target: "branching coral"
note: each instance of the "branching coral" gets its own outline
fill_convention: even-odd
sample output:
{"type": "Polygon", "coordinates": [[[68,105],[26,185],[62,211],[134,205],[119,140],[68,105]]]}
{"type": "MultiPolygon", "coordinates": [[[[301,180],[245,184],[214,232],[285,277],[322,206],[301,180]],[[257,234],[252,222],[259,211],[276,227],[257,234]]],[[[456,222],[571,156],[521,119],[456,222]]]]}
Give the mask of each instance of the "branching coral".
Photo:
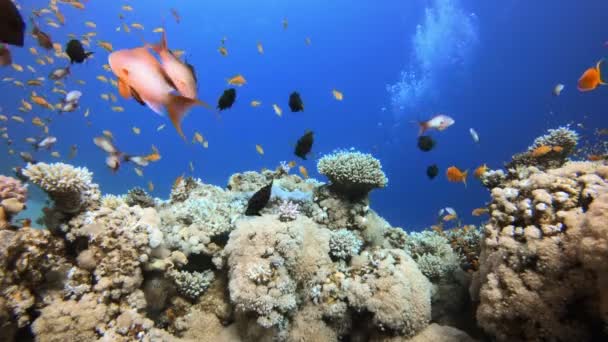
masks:
{"type": "Polygon", "coordinates": [[[138,205],[143,208],[155,207],[155,201],[143,188],[136,187],[130,190],[129,190],[127,194],[124,199],[127,205],[132,206],[138,205]]]}
{"type": "Polygon", "coordinates": [[[92,173],[85,168],[77,168],[67,164],[59,163],[48,164],[44,163],[39,163],[35,164],[30,164],[23,170],[23,174],[28,177],[31,182],[37,185],[45,191],[53,199],[56,209],[64,213],[73,214],[82,210],[87,207],[97,205],[100,199],[100,194],[97,184],[92,183],[92,173]]]}
{"type": "Polygon", "coordinates": [[[202,272],[193,272],[172,270],[167,274],[174,282],[179,293],[192,300],[196,300],[200,296],[208,289],[214,279],[214,273],[209,270],[202,272]]]}
{"type": "Polygon", "coordinates": [[[422,273],[434,282],[448,278],[451,274],[459,265],[458,259],[450,246],[448,239],[434,231],[412,232],[408,238],[406,250],[414,259],[417,263],[422,273]]]}
{"type": "Polygon", "coordinates": [[[292,201],[283,200],[279,206],[278,209],[279,215],[279,219],[282,221],[292,221],[296,219],[299,213],[299,206],[297,203],[293,203],[292,201]]]}
{"type": "Polygon", "coordinates": [[[349,198],[358,198],[363,197],[369,193],[372,189],[385,187],[389,181],[382,170],[382,166],[379,160],[375,159],[372,155],[354,151],[339,151],[332,154],[326,155],[321,158],[317,165],[318,172],[328,177],[331,182],[331,187],[337,192],[349,198]]]}
{"type": "Polygon", "coordinates": [[[101,203],[100,203],[102,207],[106,207],[112,209],[116,209],[122,205],[126,204],[123,196],[118,196],[110,194],[106,194],[108,195],[103,195],[101,199],[101,203]]]}
{"type": "Polygon", "coordinates": [[[348,230],[344,229],[340,229],[332,232],[331,237],[329,243],[330,250],[330,254],[333,258],[347,260],[353,256],[358,254],[360,250],[363,243],[359,237],[354,233],[348,230]]]}
{"type": "Polygon", "coordinates": [[[547,169],[560,167],[567,161],[569,156],[574,153],[579,137],[578,133],[567,127],[560,127],[556,129],[549,129],[546,135],[536,138],[526,152],[514,155],[512,161],[507,164],[507,169],[516,169],[520,167],[535,166],[541,169],[547,169]],[[541,151],[542,148],[546,148],[546,151],[541,151]]]}
{"type": "MultiPolygon", "coordinates": [[[[581,235],[592,237],[601,231],[591,227],[599,228],[605,226],[602,198],[608,191],[608,167],[595,163],[569,162],[562,167],[544,172],[531,167],[514,174],[515,178],[492,190],[491,219],[485,226],[480,259],[480,271],[475,275],[471,290],[473,296],[477,296],[480,302],[477,312],[477,318],[481,327],[500,341],[525,340],[585,341],[597,334],[599,289],[589,284],[596,284],[596,274],[582,267],[577,251],[589,249],[595,259],[604,247],[582,237],[581,235]]],[[[583,261],[588,260],[583,254],[583,261]]]]}

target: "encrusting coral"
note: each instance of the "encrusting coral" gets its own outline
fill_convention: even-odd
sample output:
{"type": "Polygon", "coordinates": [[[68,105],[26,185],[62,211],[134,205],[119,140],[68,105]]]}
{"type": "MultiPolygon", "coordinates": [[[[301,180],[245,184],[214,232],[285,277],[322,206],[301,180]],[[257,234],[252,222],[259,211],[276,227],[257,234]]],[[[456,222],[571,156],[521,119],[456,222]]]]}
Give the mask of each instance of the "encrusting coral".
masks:
{"type": "Polygon", "coordinates": [[[475,274],[471,289],[472,296],[478,300],[477,318],[479,326],[499,341],[518,341],[541,340],[564,341],[588,341],[606,334],[600,326],[608,324],[606,312],[606,289],[602,272],[605,266],[606,242],[604,238],[607,219],[605,200],[608,189],[608,166],[599,163],[579,162],[569,162],[560,168],[542,171],[534,167],[528,167],[515,174],[519,177],[506,181],[491,191],[493,200],[490,206],[491,219],[484,227],[484,237],[482,241],[479,272],[475,274]]]}
{"type": "Polygon", "coordinates": [[[355,151],[337,151],[335,153],[323,156],[318,162],[317,167],[319,173],[326,176],[330,180],[332,189],[338,193],[350,198],[358,198],[363,197],[376,188],[382,188],[387,185],[388,179],[382,170],[382,166],[379,160],[370,155],[355,151]]]}

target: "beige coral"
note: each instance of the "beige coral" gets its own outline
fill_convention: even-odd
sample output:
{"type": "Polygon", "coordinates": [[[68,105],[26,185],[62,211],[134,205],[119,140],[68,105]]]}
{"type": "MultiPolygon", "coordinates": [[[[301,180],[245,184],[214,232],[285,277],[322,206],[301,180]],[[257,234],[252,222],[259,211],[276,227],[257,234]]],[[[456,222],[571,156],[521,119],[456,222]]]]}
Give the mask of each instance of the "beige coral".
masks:
{"type": "Polygon", "coordinates": [[[47,164],[45,163],[38,163],[36,164],[30,164],[23,170],[23,174],[27,176],[31,182],[37,185],[42,189],[49,194],[55,205],[55,208],[61,212],[72,214],[80,211],[89,206],[94,206],[100,201],[100,193],[97,184],[92,183],[92,173],[85,168],[78,168],[68,164],[60,163],[47,164]]]}
{"type": "Polygon", "coordinates": [[[594,217],[604,215],[603,197],[608,191],[608,166],[597,163],[571,162],[558,169],[553,169],[543,172],[533,167],[520,170],[515,178],[492,190],[491,219],[485,226],[480,259],[480,271],[475,275],[471,288],[472,295],[480,301],[476,315],[480,326],[500,341],[539,340],[581,341],[589,339],[594,332],[593,323],[599,316],[597,311],[598,291],[592,284],[596,284],[596,275],[581,267],[577,251],[593,250],[593,260],[603,248],[596,249],[595,243],[598,232],[591,223],[594,217]],[[581,240],[581,234],[586,231],[591,240],[581,240]]]}

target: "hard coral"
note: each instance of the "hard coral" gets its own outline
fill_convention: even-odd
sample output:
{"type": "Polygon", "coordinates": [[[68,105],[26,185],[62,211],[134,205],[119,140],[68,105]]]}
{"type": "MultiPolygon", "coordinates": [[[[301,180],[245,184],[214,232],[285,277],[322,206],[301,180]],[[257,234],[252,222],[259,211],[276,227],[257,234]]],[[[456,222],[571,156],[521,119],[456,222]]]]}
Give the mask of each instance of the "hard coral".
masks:
{"type": "Polygon", "coordinates": [[[603,334],[597,328],[601,319],[597,304],[601,297],[597,285],[598,275],[592,271],[582,267],[580,257],[585,265],[589,265],[587,256],[593,255],[592,261],[605,246],[593,242],[605,223],[604,195],[608,193],[608,167],[597,163],[569,162],[562,167],[543,172],[531,166],[516,174],[517,178],[511,180],[492,190],[491,219],[485,226],[480,259],[480,271],[474,275],[470,293],[480,301],[477,316],[480,327],[500,341],[539,340],[568,341],[586,341],[603,334]]]}
{"type": "Polygon", "coordinates": [[[526,152],[514,155],[511,162],[507,164],[507,169],[516,169],[520,167],[535,166],[541,169],[547,169],[560,167],[567,161],[569,156],[574,153],[579,138],[578,133],[567,127],[560,127],[556,129],[549,129],[548,133],[536,139],[526,152]],[[542,147],[547,147],[549,151],[540,155],[535,155],[535,151],[542,147]]]}
{"type": "Polygon", "coordinates": [[[279,219],[282,221],[292,221],[296,219],[299,213],[299,205],[291,201],[283,200],[279,206],[278,209],[279,215],[279,219]]]}
{"type": "Polygon", "coordinates": [[[459,266],[458,258],[450,246],[448,239],[435,231],[425,231],[421,232],[415,232],[410,234],[407,241],[406,251],[413,257],[422,273],[434,282],[445,279],[450,276],[455,269],[459,266]]]}
{"type": "Polygon", "coordinates": [[[192,300],[196,300],[200,296],[208,289],[214,279],[214,273],[209,270],[202,272],[194,272],[171,270],[168,274],[169,276],[174,282],[179,293],[192,300]]]}
{"type": "Polygon", "coordinates": [[[20,180],[10,177],[0,175],[0,202],[1,202],[7,199],[14,198],[20,202],[25,203],[27,199],[27,185],[22,185],[20,180]]]}
{"type": "Polygon", "coordinates": [[[363,197],[369,193],[372,189],[385,187],[389,181],[382,170],[382,166],[379,160],[370,155],[355,151],[340,151],[324,156],[320,159],[317,165],[318,172],[329,178],[333,190],[349,198],[358,198],[363,197]]]}
{"type": "Polygon", "coordinates": [[[143,188],[136,187],[130,190],[129,190],[127,194],[124,199],[127,205],[132,206],[138,205],[143,208],[155,207],[155,201],[143,188]]]}
{"type": "Polygon", "coordinates": [[[100,194],[97,184],[92,183],[92,173],[85,168],[77,168],[71,165],[60,163],[47,164],[45,163],[38,163],[36,164],[30,164],[23,170],[23,174],[28,177],[31,182],[37,185],[41,188],[53,199],[56,209],[63,213],[74,214],[90,206],[95,206],[100,201],[100,194]]]}
{"type": "Polygon", "coordinates": [[[346,229],[340,229],[332,232],[331,237],[329,243],[330,250],[330,254],[333,258],[347,260],[353,256],[358,254],[360,250],[363,243],[361,239],[354,233],[346,229]]]}

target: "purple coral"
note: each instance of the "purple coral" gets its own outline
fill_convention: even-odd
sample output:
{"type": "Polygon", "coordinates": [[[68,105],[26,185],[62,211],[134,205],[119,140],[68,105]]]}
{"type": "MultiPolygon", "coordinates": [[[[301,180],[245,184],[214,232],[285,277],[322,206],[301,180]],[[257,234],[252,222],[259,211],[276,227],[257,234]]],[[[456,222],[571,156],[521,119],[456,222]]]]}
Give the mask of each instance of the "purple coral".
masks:
{"type": "Polygon", "coordinates": [[[14,198],[23,204],[27,198],[27,186],[22,185],[21,181],[17,179],[10,177],[0,175],[0,202],[9,199],[14,198]]]}
{"type": "Polygon", "coordinates": [[[283,200],[279,206],[278,210],[279,212],[279,219],[284,222],[288,221],[292,221],[296,219],[299,213],[299,205],[290,201],[284,200],[283,200]]]}

